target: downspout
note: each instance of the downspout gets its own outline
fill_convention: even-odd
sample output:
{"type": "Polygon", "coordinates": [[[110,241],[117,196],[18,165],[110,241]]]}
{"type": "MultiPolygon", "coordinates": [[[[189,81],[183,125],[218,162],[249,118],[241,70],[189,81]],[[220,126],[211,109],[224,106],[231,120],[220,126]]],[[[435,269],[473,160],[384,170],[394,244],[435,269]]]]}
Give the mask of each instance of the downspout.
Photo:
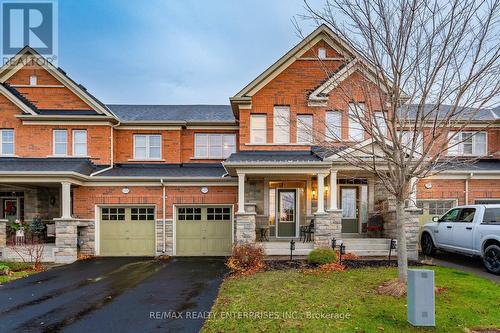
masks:
{"type": "Polygon", "coordinates": [[[161,177],[160,181],[162,185],[162,234],[163,232],[162,241],[163,239],[162,253],[166,253],[166,210],[165,212],[166,204],[166,191],[165,184],[162,177],[161,177]]]}
{"type": "Polygon", "coordinates": [[[90,177],[94,176],[109,170],[113,168],[114,164],[114,128],[120,125],[121,123],[119,120],[118,123],[110,126],[110,166],[103,169],[90,174],[90,177]]]}
{"type": "Polygon", "coordinates": [[[473,174],[472,171],[466,179],[465,182],[465,204],[468,205],[469,203],[469,178],[470,180],[473,176],[473,174]]]}

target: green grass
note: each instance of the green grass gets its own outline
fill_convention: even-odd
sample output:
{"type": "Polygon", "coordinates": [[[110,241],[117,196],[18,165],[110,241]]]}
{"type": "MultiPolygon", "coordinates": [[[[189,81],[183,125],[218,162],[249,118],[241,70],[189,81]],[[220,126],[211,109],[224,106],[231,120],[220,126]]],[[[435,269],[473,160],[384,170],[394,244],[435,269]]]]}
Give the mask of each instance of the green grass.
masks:
{"type": "Polygon", "coordinates": [[[431,267],[435,272],[436,286],[449,288],[436,297],[436,329],[414,328],[406,322],[406,298],[397,298],[378,295],[373,290],[383,282],[397,276],[396,269],[378,268],[354,269],[343,272],[336,272],[316,274],[306,274],[294,270],[265,272],[246,277],[226,280],[222,285],[212,312],[213,317],[208,320],[204,327],[204,332],[228,332],[232,331],[247,332],[275,332],[279,331],[314,332],[464,332],[466,328],[491,327],[500,327],[500,286],[488,280],[464,272],[438,267],[431,267]],[[227,318],[240,313],[249,313],[254,312],[263,315],[270,312],[274,312],[279,319],[227,318]],[[317,314],[349,314],[349,319],[307,319],[307,312],[317,314]],[[290,318],[283,318],[287,311],[290,318]]]}
{"type": "Polygon", "coordinates": [[[32,274],[37,273],[36,271],[32,270],[32,265],[30,264],[19,262],[10,262],[0,261],[0,266],[5,265],[9,267],[11,271],[11,274],[7,276],[1,275],[0,276],[0,284],[14,280],[20,278],[28,276],[32,274]]]}

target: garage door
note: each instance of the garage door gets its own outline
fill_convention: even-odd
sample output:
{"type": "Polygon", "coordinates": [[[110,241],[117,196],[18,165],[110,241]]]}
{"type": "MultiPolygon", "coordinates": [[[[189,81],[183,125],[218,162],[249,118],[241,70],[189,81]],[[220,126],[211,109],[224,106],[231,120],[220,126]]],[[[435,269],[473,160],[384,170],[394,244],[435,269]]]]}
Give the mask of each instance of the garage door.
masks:
{"type": "Polygon", "coordinates": [[[181,256],[223,256],[230,255],[231,251],[231,243],[232,217],[231,206],[210,206],[206,207],[194,206],[177,207],[176,216],[176,255],[181,256]]]}
{"type": "Polygon", "coordinates": [[[155,256],[155,207],[101,207],[100,232],[100,256],[155,256]]]}

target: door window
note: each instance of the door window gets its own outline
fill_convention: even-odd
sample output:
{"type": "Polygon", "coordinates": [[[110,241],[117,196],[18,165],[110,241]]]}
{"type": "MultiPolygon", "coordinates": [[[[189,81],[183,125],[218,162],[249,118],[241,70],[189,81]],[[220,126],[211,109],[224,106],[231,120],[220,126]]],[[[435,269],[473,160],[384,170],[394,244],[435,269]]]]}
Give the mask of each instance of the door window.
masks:
{"type": "Polygon", "coordinates": [[[347,219],[350,218],[356,218],[356,189],[352,188],[344,188],[341,192],[341,199],[342,217],[347,219]]]}
{"type": "Polygon", "coordinates": [[[453,209],[444,215],[440,220],[440,222],[452,222],[456,221],[458,216],[460,212],[460,209],[453,209]]]}
{"type": "Polygon", "coordinates": [[[473,222],[474,217],[476,209],[474,208],[463,208],[460,213],[457,219],[457,222],[473,222]]]}
{"type": "Polygon", "coordinates": [[[279,191],[279,212],[280,222],[295,222],[295,191],[279,191]]]}

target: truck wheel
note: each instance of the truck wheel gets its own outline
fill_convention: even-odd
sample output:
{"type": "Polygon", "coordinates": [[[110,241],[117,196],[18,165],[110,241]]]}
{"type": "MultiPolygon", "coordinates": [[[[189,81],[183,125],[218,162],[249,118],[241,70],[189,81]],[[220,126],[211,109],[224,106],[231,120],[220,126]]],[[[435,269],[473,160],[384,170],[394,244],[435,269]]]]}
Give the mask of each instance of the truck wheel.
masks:
{"type": "Polygon", "coordinates": [[[488,272],[495,274],[499,274],[500,276],[500,246],[495,244],[491,244],[493,245],[488,246],[485,251],[483,257],[483,263],[488,272]]]}
{"type": "Polygon", "coordinates": [[[431,237],[428,233],[424,233],[422,236],[421,240],[421,244],[422,252],[426,255],[427,255],[431,256],[435,254],[436,250],[436,248],[431,237]]]}

